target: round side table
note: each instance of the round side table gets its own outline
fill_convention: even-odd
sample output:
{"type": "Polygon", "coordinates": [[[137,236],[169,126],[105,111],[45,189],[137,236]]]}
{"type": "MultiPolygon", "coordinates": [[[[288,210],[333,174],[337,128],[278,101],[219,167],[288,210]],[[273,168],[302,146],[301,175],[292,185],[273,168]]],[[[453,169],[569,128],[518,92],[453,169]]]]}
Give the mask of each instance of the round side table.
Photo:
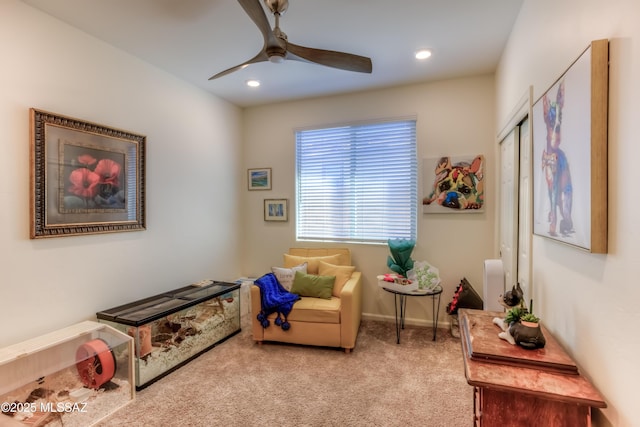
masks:
{"type": "Polygon", "coordinates": [[[397,343],[398,345],[400,342],[400,335],[401,329],[404,329],[405,324],[406,302],[406,297],[411,297],[430,296],[432,299],[432,313],[433,335],[433,341],[436,341],[436,335],[438,322],[440,303],[440,299],[443,289],[441,285],[437,285],[435,288],[427,290],[417,290],[406,292],[390,289],[383,287],[384,290],[390,293],[394,294],[395,316],[397,343]]]}

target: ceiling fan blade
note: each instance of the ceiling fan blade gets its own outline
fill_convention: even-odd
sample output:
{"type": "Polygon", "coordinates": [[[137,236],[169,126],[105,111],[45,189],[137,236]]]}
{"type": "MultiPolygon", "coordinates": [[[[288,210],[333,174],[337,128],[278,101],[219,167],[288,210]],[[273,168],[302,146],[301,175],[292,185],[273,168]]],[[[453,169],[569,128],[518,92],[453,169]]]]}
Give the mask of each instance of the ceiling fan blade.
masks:
{"type": "Polygon", "coordinates": [[[216,74],[207,80],[213,80],[226,75],[243,68],[251,64],[268,61],[270,59],[264,50],[257,55],[253,58],[239,65],[235,66],[223,71],[216,74]]]}
{"type": "Polygon", "coordinates": [[[310,48],[297,45],[287,42],[287,51],[305,60],[331,67],[345,70],[366,73],[372,73],[372,63],[370,58],[357,55],[328,50],[310,48]]]}
{"type": "Polygon", "coordinates": [[[260,3],[260,0],[238,0],[238,1],[247,14],[253,21],[261,32],[265,42],[265,46],[272,47],[282,47],[280,43],[275,36],[263,8],[260,3]]]}

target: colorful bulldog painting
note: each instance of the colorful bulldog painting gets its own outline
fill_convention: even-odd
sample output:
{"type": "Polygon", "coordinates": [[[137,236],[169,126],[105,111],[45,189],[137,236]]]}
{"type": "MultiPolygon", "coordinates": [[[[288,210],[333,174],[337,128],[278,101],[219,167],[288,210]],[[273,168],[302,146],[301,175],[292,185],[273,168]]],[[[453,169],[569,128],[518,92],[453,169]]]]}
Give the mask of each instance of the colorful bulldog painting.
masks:
{"type": "Polygon", "coordinates": [[[441,157],[436,163],[434,168],[429,160],[425,160],[425,174],[426,182],[425,187],[430,193],[423,199],[422,203],[425,208],[425,212],[445,212],[449,211],[462,212],[476,212],[482,210],[484,203],[484,183],[483,179],[484,169],[484,156],[479,155],[474,158],[463,158],[456,161],[450,157],[441,157]]]}

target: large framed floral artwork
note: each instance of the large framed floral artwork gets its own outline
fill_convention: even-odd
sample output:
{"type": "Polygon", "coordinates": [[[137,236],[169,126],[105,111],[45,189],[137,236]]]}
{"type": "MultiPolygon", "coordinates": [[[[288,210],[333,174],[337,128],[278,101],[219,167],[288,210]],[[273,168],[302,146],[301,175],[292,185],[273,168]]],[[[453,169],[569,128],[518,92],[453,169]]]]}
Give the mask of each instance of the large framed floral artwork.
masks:
{"type": "Polygon", "coordinates": [[[31,108],[30,113],[31,145],[31,208],[30,235],[31,239],[142,230],[146,229],[145,212],[145,153],[146,137],[141,135],[31,108]]]}

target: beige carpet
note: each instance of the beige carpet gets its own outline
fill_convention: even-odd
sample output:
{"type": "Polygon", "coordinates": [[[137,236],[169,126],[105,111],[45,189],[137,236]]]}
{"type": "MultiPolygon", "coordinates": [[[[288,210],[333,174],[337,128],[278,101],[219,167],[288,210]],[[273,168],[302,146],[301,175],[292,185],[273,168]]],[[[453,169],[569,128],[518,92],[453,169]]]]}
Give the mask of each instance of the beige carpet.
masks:
{"type": "Polygon", "coordinates": [[[400,345],[395,342],[395,324],[386,322],[362,321],[355,351],[348,355],[337,349],[266,343],[260,347],[252,341],[247,319],[243,319],[243,331],[136,394],[135,400],[100,423],[100,427],[165,425],[174,426],[413,426],[437,427],[472,425],[472,388],[466,383],[459,339],[452,336],[449,330],[439,329],[436,343],[432,341],[432,328],[408,327],[402,332],[400,345]]]}

